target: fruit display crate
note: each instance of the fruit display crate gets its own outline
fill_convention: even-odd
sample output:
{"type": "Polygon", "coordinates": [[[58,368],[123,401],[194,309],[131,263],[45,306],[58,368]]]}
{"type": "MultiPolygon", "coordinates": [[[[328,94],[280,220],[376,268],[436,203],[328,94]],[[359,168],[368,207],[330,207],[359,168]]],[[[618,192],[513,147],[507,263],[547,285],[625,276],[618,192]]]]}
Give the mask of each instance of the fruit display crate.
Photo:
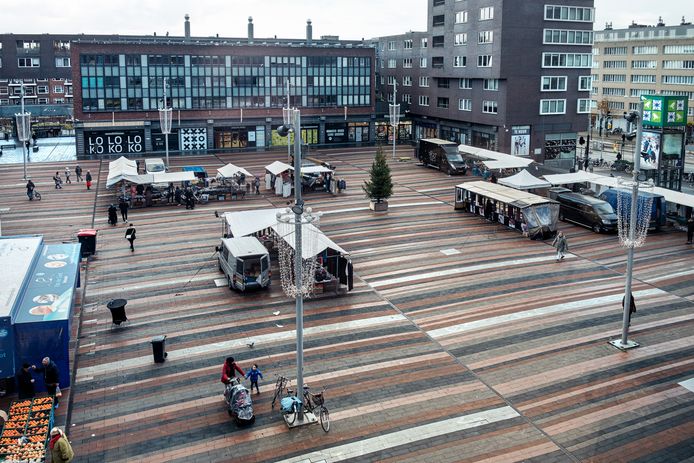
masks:
{"type": "Polygon", "coordinates": [[[45,461],[46,447],[48,443],[50,429],[53,427],[54,417],[53,397],[38,398],[16,401],[11,404],[8,417],[0,435],[0,462],[42,463],[45,461]]]}

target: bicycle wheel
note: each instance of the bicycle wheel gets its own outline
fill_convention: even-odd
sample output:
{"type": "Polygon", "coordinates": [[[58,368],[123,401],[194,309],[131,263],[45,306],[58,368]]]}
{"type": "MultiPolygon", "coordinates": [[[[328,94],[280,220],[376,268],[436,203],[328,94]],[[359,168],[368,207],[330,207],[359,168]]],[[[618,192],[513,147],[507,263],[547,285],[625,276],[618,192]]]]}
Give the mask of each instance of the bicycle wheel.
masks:
{"type": "Polygon", "coordinates": [[[329,432],[330,428],[330,424],[329,413],[328,409],[324,406],[320,406],[320,412],[319,416],[320,422],[322,428],[326,433],[329,432]]]}
{"type": "Polygon", "coordinates": [[[286,420],[289,425],[292,425],[296,421],[298,413],[297,409],[296,404],[295,404],[290,412],[286,414],[286,420]]]}
{"type": "Polygon", "coordinates": [[[33,194],[33,198],[36,200],[40,201],[41,199],[41,194],[37,192],[34,192],[33,194]]]}

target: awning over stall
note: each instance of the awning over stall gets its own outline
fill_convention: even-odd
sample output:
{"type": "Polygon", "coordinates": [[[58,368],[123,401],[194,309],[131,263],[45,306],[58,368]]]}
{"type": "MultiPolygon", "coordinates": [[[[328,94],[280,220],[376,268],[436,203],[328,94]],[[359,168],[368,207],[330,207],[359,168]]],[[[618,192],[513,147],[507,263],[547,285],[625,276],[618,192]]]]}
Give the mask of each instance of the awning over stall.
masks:
{"type": "Polygon", "coordinates": [[[584,171],[580,171],[574,173],[558,174],[544,175],[544,178],[553,185],[562,185],[567,184],[589,182],[593,180],[591,179],[602,177],[599,175],[584,171]]]}
{"type": "Polygon", "coordinates": [[[135,184],[154,184],[177,183],[187,181],[196,181],[195,173],[191,171],[186,172],[161,172],[153,174],[129,175],[123,175],[107,180],[107,188],[117,183],[122,180],[135,184]]]}
{"type": "Polygon", "coordinates": [[[326,173],[334,173],[334,171],[333,170],[323,166],[314,165],[312,166],[302,166],[301,169],[301,174],[326,173]]]}
{"type": "Polygon", "coordinates": [[[252,177],[253,175],[247,170],[242,167],[237,166],[231,163],[230,163],[218,169],[217,178],[231,178],[236,175],[243,173],[247,177],[252,177]]]}
{"type": "Polygon", "coordinates": [[[265,167],[265,169],[275,176],[280,174],[288,170],[293,170],[293,167],[288,164],[284,163],[280,161],[276,161],[271,164],[265,167]]]}
{"type": "Polygon", "coordinates": [[[518,207],[524,207],[535,204],[556,203],[554,200],[534,194],[518,190],[514,190],[507,187],[489,182],[481,181],[467,182],[457,185],[457,187],[483,196],[495,200],[518,207]]]}
{"type": "Polygon", "coordinates": [[[520,158],[510,155],[508,159],[487,161],[482,161],[485,166],[490,169],[500,169],[521,168],[529,166],[530,164],[534,162],[533,160],[520,158]]]}
{"type": "Polygon", "coordinates": [[[107,180],[107,188],[117,183],[122,180],[129,180],[138,176],[137,165],[135,161],[128,160],[127,158],[121,156],[121,157],[109,163],[109,170],[107,180]]]}
{"type": "Polygon", "coordinates": [[[499,179],[497,183],[520,190],[525,190],[537,188],[546,188],[552,186],[548,181],[540,179],[534,176],[525,169],[522,170],[522,171],[512,176],[499,179]]]}

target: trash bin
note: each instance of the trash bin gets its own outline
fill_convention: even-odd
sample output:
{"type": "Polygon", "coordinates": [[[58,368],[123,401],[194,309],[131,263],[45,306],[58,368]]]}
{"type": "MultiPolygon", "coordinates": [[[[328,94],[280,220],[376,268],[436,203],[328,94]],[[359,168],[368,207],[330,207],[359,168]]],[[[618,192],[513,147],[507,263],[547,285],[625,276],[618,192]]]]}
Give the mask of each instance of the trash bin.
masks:
{"type": "Polygon", "coordinates": [[[87,257],[95,254],[96,248],[96,241],[97,229],[80,229],[77,233],[77,238],[81,245],[81,249],[80,254],[81,257],[87,257]]]}
{"type": "Polygon", "coordinates": [[[155,336],[151,341],[153,351],[154,363],[163,363],[168,355],[165,351],[166,335],[161,335],[159,336],[155,336]]]}
{"type": "Polygon", "coordinates": [[[128,320],[125,311],[125,307],[127,304],[127,300],[123,299],[115,299],[107,302],[107,308],[111,311],[112,317],[112,324],[119,326],[124,322],[128,320]]]}

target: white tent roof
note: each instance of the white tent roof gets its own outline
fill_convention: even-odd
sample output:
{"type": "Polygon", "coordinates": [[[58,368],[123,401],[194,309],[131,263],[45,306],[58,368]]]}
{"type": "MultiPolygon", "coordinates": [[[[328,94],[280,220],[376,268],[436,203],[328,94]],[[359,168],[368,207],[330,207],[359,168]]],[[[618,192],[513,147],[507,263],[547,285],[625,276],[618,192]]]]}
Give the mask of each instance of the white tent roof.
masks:
{"type": "MultiPolygon", "coordinates": [[[[270,227],[291,246],[295,247],[294,229],[293,225],[278,223],[277,212],[286,213],[286,208],[272,209],[263,209],[225,213],[228,229],[234,237],[247,236],[270,227]]],[[[305,224],[302,229],[302,258],[308,258],[314,256],[328,248],[347,255],[347,252],[335,243],[312,224],[305,224]]]]}
{"type": "Polygon", "coordinates": [[[163,172],[152,174],[140,174],[142,175],[124,173],[115,177],[107,179],[107,188],[118,182],[124,180],[135,184],[176,183],[186,181],[195,181],[196,179],[193,171],[187,171],[183,172],[163,172]]]}
{"type": "Polygon", "coordinates": [[[541,188],[550,187],[551,185],[548,181],[540,179],[532,175],[525,168],[522,171],[512,176],[499,179],[497,183],[520,190],[525,190],[535,188],[541,188]]]}
{"type": "Polygon", "coordinates": [[[248,177],[254,176],[248,171],[242,167],[237,166],[231,163],[230,163],[218,169],[217,177],[230,178],[237,174],[242,173],[248,177]]]}
{"type": "Polygon", "coordinates": [[[277,175],[288,170],[293,170],[293,167],[288,164],[284,163],[280,161],[276,161],[271,164],[265,167],[265,169],[274,175],[277,175]]]}
{"type": "Polygon", "coordinates": [[[263,255],[267,254],[268,251],[258,239],[254,237],[238,237],[236,238],[227,238],[222,240],[222,241],[232,254],[236,257],[263,255]]]}
{"type": "Polygon", "coordinates": [[[461,154],[476,158],[483,160],[494,160],[499,161],[509,159],[530,159],[527,157],[522,157],[494,151],[463,144],[458,146],[458,152],[461,154]]]}
{"type": "Polygon", "coordinates": [[[333,173],[334,171],[326,167],[322,166],[315,165],[313,166],[302,166],[301,169],[301,173],[303,174],[318,173],[333,173]]]}
{"type": "Polygon", "coordinates": [[[562,185],[567,184],[589,182],[595,178],[601,176],[596,174],[584,171],[579,171],[574,173],[558,174],[544,175],[544,178],[553,185],[562,185]]]}
{"type": "Polygon", "coordinates": [[[534,161],[532,159],[522,158],[517,157],[508,155],[508,157],[504,159],[488,161],[481,161],[490,169],[494,169],[517,168],[526,167],[534,161]]]}
{"type": "Polygon", "coordinates": [[[109,163],[109,170],[107,180],[107,187],[108,187],[122,180],[124,180],[128,177],[137,177],[138,173],[137,171],[136,162],[121,156],[121,157],[109,163]]]}

